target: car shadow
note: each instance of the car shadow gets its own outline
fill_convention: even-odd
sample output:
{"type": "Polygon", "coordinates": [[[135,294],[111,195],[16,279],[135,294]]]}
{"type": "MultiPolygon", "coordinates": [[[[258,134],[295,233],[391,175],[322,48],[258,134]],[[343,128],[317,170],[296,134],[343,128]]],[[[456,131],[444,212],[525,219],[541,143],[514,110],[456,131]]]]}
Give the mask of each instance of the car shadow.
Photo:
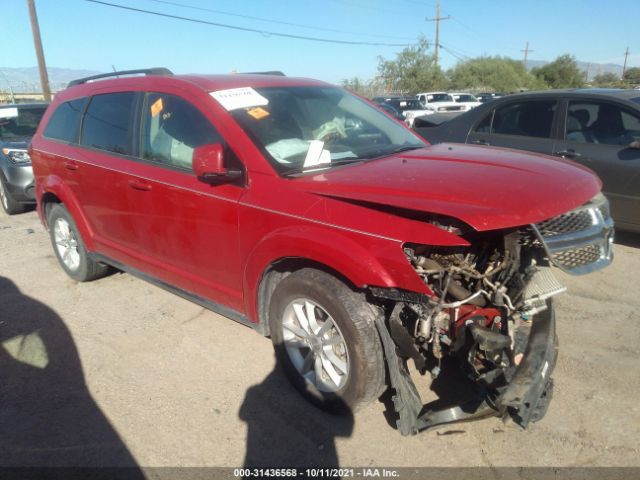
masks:
{"type": "Polygon", "coordinates": [[[58,314],[46,305],[22,293],[10,279],[0,276],[0,433],[0,466],[5,467],[126,467],[126,478],[144,478],[134,458],[89,393],[76,346],[69,331],[58,314]]]}
{"type": "Polygon", "coordinates": [[[354,420],[351,413],[338,416],[327,413],[312,405],[298,394],[288,381],[281,369],[277,367],[262,382],[249,388],[239,411],[239,416],[247,425],[247,443],[244,468],[268,467],[297,468],[308,467],[335,468],[340,465],[335,443],[336,438],[352,436],[354,420]]]}

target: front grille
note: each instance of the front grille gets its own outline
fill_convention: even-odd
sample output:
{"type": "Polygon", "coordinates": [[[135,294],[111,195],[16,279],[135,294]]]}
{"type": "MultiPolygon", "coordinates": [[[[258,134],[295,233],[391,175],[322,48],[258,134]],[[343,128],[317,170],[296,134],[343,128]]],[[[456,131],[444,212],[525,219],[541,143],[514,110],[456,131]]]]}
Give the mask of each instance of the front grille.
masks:
{"type": "Polygon", "coordinates": [[[588,203],[572,211],[541,222],[532,226],[533,231],[543,246],[551,263],[565,271],[572,274],[584,274],[603,267],[611,263],[613,256],[612,250],[613,236],[613,222],[610,218],[608,200],[600,193],[588,203]]]}
{"type": "Polygon", "coordinates": [[[594,219],[589,210],[580,210],[567,213],[539,223],[537,227],[543,237],[547,237],[567,233],[583,231],[594,225],[594,219]]]}
{"type": "Polygon", "coordinates": [[[568,268],[573,269],[595,263],[601,258],[601,250],[599,246],[595,245],[588,245],[588,246],[565,250],[551,256],[554,262],[555,263],[559,263],[568,268]]]}

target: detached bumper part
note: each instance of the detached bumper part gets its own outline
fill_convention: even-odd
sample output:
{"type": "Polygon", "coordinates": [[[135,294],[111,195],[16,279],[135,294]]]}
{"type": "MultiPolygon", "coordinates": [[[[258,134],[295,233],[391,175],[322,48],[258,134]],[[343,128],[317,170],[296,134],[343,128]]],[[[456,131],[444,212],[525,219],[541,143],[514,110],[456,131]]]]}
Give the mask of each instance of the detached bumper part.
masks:
{"type": "Polygon", "coordinates": [[[556,364],[558,346],[555,331],[555,319],[553,307],[535,316],[533,320],[523,359],[511,375],[506,375],[509,381],[507,385],[491,392],[480,393],[477,398],[456,406],[434,411],[426,411],[419,394],[411,378],[405,362],[396,353],[396,346],[381,316],[375,320],[380,334],[389,370],[391,386],[395,391],[393,401],[395,410],[398,415],[397,426],[402,435],[411,435],[439,425],[474,420],[494,416],[509,416],[524,429],[530,422],[540,420],[545,414],[551,398],[553,386],[551,376],[556,364]]]}

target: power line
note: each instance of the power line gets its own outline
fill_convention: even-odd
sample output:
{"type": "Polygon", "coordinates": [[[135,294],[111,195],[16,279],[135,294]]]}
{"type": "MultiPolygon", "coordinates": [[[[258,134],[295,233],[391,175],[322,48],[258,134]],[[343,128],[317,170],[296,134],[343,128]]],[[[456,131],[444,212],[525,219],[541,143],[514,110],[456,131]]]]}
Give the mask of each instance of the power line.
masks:
{"type": "Polygon", "coordinates": [[[85,0],[85,1],[121,9],[131,11],[162,17],[203,24],[217,27],[261,34],[267,36],[275,36],[303,40],[337,44],[350,45],[378,46],[399,47],[405,47],[409,44],[395,43],[369,42],[341,40],[318,37],[313,37],[262,30],[208,21],[187,17],[162,13],[160,12],[135,8],[117,4],[110,3],[98,0],[85,0]]]}
{"type": "Polygon", "coordinates": [[[213,13],[263,22],[303,28],[321,31],[359,35],[396,39],[413,40],[407,37],[394,36],[361,32],[353,32],[325,27],[321,27],[290,22],[236,13],[220,10],[202,7],[166,0],[146,0],[157,3],[213,13]]]}

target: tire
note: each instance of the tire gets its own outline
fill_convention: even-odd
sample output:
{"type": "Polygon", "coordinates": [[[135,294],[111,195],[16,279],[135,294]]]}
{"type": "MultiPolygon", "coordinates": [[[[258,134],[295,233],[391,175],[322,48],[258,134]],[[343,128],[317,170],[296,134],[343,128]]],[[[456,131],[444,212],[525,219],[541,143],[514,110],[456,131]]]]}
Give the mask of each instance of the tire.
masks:
{"type": "Polygon", "coordinates": [[[9,215],[13,215],[26,212],[26,205],[20,203],[16,201],[6,187],[5,182],[0,174],[0,204],[5,212],[9,215]]]}
{"type": "Polygon", "coordinates": [[[50,210],[47,219],[52,246],[60,264],[66,273],[73,279],[79,282],[91,281],[106,275],[109,267],[93,260],[88,254],[73,218],[62,204],[54,204],[50,210]]]}
{"type": "Polygon", "coordinates": [[[277,359],[294,387],[306,398],[317,406],[332,413],[345,413],[357,411],[378,397],[383,388],[385,379],[385,366],[382,348],[375,324],[376,309],[366,301],[364,294],[354,291],[338,279],[324,272],[313,269],[302,269],[285,277],[275,288],[269,304],[269,325],[277,359]]]}

